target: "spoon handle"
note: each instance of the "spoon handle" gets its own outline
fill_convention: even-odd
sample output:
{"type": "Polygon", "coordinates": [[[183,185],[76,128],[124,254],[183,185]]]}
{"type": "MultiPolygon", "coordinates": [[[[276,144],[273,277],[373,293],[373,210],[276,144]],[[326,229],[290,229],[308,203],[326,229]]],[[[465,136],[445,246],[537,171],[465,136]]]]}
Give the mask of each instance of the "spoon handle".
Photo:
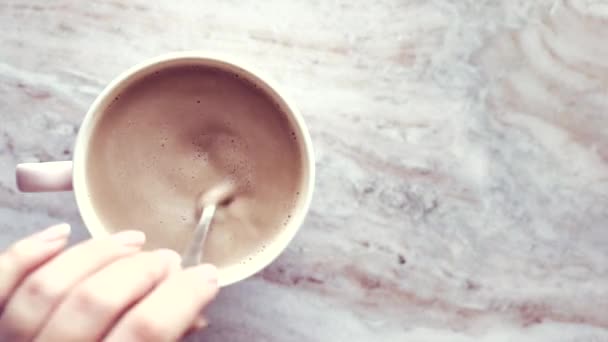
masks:
{"type": "Polygon", "coordinates": [[[203,251],[204,245],[209,228],[216,210],[216,205],[208,205],[203,208],[201,216],[189,245],[183,254],[182,259],[182,267],[188,267],[195,266],[199,264],[203,255],[203,251]]]}

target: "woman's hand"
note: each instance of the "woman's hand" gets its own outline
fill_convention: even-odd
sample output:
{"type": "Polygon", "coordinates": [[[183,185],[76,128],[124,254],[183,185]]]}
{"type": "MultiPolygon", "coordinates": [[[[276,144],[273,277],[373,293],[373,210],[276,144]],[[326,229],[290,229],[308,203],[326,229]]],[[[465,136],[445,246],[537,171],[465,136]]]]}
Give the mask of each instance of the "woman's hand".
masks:
{"type": "Polygon", "coordinates": [[[107,238],[88,240],[65,250],[70,230],[69,225],[57,225],[15,243],[0,255],[0,341],[99,341],[177,341],[199,320],[200,313],[218,293],[217,271],[213,265],[204,265],[182,270],[179,255],[171,250],[140,251],[145,239],[144,233],[136,231],[124,231],[107,238]]]}

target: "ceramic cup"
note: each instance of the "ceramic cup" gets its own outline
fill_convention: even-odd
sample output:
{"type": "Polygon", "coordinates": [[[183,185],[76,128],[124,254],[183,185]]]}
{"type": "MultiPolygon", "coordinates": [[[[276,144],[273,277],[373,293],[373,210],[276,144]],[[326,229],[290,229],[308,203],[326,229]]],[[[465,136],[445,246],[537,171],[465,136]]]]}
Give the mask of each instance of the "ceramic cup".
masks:
{"type": "Polygon", "coordinates": [[[256,273],[272,262],[287,246],[301,226],[309,208],[314,185],[315,172],[314,155],[309,133],[301,115],[293,104],[285,96],[278,86],[243,64],[226,57],[197,52],[181,52],[163,55],[143,62],[127,70],[110,83],[95,100],[86,114],[79,130],[75,145],[73,161],[66,161],[18,164],[16,170],[17,185],[22,192],[74,191],[80,214],[88,230],[93,237],[104,236],[110,234],[104,228],[92,203],[86,179],[85,166],[86,154],[93,135],[94,122],[104,115],[104,109],[133,79],[150,74],[165,68],[182,65],[196,65],[214,67],[234,73],[252,82],[262,89],[280,105],[290,121],[298,138],[299,148],[304,159],[302,174],[304,178],[302,189],[300,189],[301,199],[293,213],[292,219],[288,225],[277,233],[278,235],[266,249],[245,264],[235,264],[219,270],[219,286],[225,286],[242,280],[256,273]]]}

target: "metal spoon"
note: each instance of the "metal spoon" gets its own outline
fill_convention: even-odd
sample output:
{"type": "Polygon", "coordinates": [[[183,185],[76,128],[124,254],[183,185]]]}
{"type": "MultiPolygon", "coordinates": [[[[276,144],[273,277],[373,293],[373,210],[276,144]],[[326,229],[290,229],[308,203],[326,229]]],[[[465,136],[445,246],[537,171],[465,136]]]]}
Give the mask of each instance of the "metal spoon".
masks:
{"type": "Polygon", "coordinates": [[[195,229],[195,231],[189,245],[182,256],[182,268],[198,265],[203,255],[204,244],[206,240],[207,234],[210,226],[217,207],[215,204],[204,206],[201,216],[195,229]]]}
{"type": "Polygon", "coordinates": [[[228,181],[224,181],[203,194],[199,197],[197,205],[202,209],[200,218],[196,227],[192,238],[188,246],[182,256],[182,267],[188,267],[198,265],[203,257],[204,246],[210,226],[218,206],[227,205],[234,197],[236,188],[234,184],[228,181]]]}

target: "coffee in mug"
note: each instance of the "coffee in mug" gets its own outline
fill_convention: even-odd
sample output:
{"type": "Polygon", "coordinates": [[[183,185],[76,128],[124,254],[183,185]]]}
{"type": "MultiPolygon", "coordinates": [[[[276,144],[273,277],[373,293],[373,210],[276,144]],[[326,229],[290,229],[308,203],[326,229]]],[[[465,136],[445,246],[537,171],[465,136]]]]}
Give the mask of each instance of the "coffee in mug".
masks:
{"type": "MultiPolygon", "coordinates": [[[[147,234],[146,248],[171,248],[181,253],[186,247],[201,213],[196,202],[202,193],[225,181],[231,182],[236,190],[232,200],[217,210],[205,244],[204,261],[215,264],[220,269],[220,284],[225,285],[247,277],[271,262],[286,246],[301,224],[309,206],[314,178],[314,166],[310,139],[301,117],[276,89],[254,73],[223,59],[181,53],[162,57],[133,68],[108,87],[92,106],[80,129],[75,152],[73,179],[77,201],[86,225],[93,235],[107,235],[120,230],[139,229],[147,234]]],[[[21,183],[24,188],[41,171],[31,167],[21,169],[21,183]]]]}
{"type": "Polygon", "coordinates": [[[206,241],[205,260],[221,267],[237,263],[244,263],[266,247],[290,221],[303,184],[303,160],[293,126],[279,105],[262,90],[249,81],[229,71],[204,66],[180,65],[135,79],[108,105],[95,123],[85,163],[85,170],[91,201],[100,220],[109,231],[134,228],[146,231],[148,248],[168,247],[180,252],[184,250],[198,218],[197,197],[227,179],[236,184],[236,194],[231,202],[218,208],[206,241]]]}

